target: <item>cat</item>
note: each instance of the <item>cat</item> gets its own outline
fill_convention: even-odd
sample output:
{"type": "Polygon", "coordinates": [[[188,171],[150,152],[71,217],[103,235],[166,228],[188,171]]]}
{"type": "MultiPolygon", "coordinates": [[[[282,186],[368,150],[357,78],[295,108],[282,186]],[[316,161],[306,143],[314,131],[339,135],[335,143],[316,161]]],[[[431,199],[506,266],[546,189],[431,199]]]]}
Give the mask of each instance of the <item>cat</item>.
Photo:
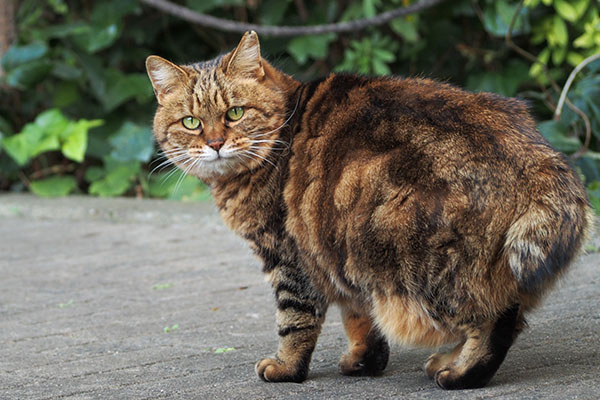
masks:
{"type": "Polygon", "coordinates": [[[435,347],[457,344],[451,351],[433,354],[425,363],[424,372],[445,390],[484,387],[496,372],[525,323],[524,314],[534,308],[562,274],[580,250],[592,218],[584,187],[564,156],[553,149],[539,133],[523,101],[488,93],[472,93],[434,80],[335,74],[303,84],[275,68],[261,56],[257,33],[247,32],[233,51],[209,61],[179,66],[155,55],[147,58],[146,67],[158,101],[153,134],[169,161],[208,184],[225,223],[246,240],[264,264],[264,271],[274,289],[279,343],[276,357],[260,360],[254,368],[261,379],[271,382],[284,381],[301,382],[307,378],[311,358],[329,303],[339,305],[349,347],[339,362],[342,375],[378,375],[387,367],[390,343],[435,347]]]}

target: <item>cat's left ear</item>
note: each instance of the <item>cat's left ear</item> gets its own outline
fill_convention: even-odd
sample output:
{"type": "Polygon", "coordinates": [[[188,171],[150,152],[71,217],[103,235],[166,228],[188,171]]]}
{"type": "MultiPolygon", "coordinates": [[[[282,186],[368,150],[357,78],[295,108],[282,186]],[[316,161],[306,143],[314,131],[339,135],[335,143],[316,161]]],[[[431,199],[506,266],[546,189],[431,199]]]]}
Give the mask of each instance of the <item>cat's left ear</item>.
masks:
{"type": "Polygon", "coordinates": [[[183,84],[187,77],[187,73],[179,66],[161,57],[152,55],[146,59],[146,67],[148,75],[151,81],[159,104],[161,103],[165,95],[172,91],[176,87],[183,84]]]}
{"type": "Polygon", "coordinates": [[[224,57],[223,62],[223,68],[225,73],[232,76],[238,76],[258,79],[262,79],[265,74],[260,53],[260,46],[258,36],[253,30],[245,33],[237,47],[231,53],[224,57]]]}

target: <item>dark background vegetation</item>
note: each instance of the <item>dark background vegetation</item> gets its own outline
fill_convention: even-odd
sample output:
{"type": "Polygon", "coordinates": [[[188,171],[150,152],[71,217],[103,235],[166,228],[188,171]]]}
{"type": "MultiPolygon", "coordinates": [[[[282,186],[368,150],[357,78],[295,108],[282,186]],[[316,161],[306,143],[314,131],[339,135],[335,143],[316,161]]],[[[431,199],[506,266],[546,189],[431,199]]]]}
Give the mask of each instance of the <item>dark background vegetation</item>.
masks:
{"type": "MultiPolygon", "coordinates": [[[[206,199],[210,195],[200,182],[163,165],[152,138],[151,122],[156,103],[144,67],[145,57],[155,53],[180,64],[208,59],[234,48],[241,35],[216,31],[167,14],[136,0],[3,0],[0,12],[0,191],[31,191],[41,196],[58,196],[73,193],[108,196],[166,197],[176,199],[206,199]]],[[[596,0],[516,0],[447,0],[422,12],[349,33],[288,37],[261,37],[262,51],[276,66],[304,81],[335,71],[352,71],[370,75],[389,74],[432,77],[477,91],[488,91],[528,99],[542,133],[555,147],[569,155],[584,177],[592,203],[600,211],[600,60],[588,64],[577,73],[568,92],[569,104],[561,106],[560,118],[554,118],[559,96],[572,70],[590,56],[600,53],[600,6],[596,0]]],[[[418,3],[414,0],[177,0],[178,4],[195,11],[234,21],[268,25],[314,25],[372,17],[388,10],[418,3]]]]}

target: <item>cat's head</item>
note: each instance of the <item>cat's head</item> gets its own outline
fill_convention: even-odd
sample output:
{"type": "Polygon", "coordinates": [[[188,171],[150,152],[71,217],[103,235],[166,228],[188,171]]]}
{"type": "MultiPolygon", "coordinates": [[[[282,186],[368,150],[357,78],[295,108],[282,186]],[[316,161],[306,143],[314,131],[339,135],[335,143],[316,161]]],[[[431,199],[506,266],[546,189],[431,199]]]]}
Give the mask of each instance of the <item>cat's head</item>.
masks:
{"type": "Polygon", "coordinates": [[[185,172],[207,181],[253,169],[271,161],[267,159],[272,151],[280,150],[285,145],[278,137],[290,114],[286,104],[290,95],[298,86],[298,82],[277,70],[261,57],[258,37],[255,32],[247,32],[233,51],[209,61],[188,65],[178,65],[157,56],[149,56],[146,61],[146,66],[159,105],[154,120],[154,133],[157,141],[168,158],[185,172]]]}

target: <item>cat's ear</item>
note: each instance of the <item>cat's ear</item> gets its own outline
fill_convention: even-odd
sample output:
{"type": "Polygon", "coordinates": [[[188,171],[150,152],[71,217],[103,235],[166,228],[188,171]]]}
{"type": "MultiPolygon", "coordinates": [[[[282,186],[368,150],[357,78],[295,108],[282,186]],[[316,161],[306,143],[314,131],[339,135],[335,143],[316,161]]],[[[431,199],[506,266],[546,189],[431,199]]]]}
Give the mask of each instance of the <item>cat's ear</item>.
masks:
{"type": "Polygon", "coordinates": [[[153,86],[155,94],[159,103],[160,104],[166,94],[170,92],[174,88],[182,84],[187,79],[187,73],[182,68],[171,62],[158,56],[151,55],[146,60],[146,69],[153,86]]]}
{"type": "Polygon", "coordinates": [[[262,79],[265,75],[260,52],[260,46],[258,36],[253,30],[245,33],[237,47],[223,59],[223,69],[226,74],[233,76],[238,76],[251,78],[262,79]]]}

